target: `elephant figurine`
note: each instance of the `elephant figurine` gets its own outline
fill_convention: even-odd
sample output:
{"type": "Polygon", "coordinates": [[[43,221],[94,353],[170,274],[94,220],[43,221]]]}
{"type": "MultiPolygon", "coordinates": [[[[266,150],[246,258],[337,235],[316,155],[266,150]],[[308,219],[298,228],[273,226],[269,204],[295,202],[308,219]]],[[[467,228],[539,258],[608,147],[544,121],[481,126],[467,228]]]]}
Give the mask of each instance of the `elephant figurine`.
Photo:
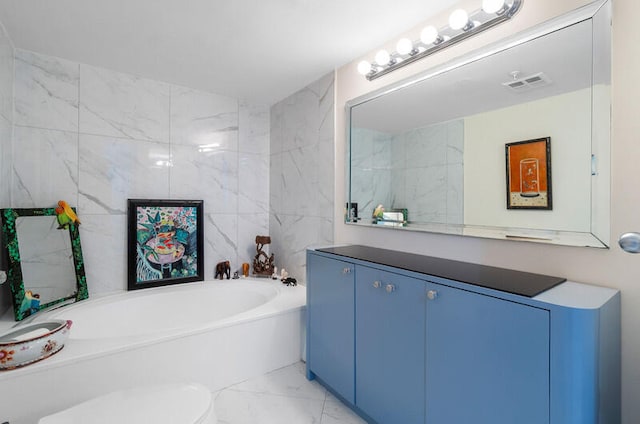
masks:
{"type": "Polygon", "coordinates": [[[228,280],[229,278],[230,280],[230,262],[228,261],[222,261],[224,262],[219,262],[216,266],[216,270],[214,278],[224,279],[225,274],[228,280]]]}

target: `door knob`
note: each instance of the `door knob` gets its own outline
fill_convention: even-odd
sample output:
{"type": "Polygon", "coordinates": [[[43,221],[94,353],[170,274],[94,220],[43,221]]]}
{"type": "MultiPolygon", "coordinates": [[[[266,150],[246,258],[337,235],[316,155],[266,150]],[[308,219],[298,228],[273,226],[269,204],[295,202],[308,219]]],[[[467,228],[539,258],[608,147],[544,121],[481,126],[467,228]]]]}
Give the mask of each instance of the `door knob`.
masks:
{"type": "Polygon", "coordinates": [[[386,288],[387,293],[393,293],[391,292],[395,291],[395,286],[392,284],[387,284],[385,290],[386,288]]]}
{"type": "Polygon", "coordinates": [[[435,300],[437,298],[438,294],[436,290],[431,290],[427,291],[427,296],[429,300],[435,300]]]}
{"type": "Polygon", "coordinates": [[[347,267],[345,267],[342,272],[344,273],[342,274],[350,274],[351,272],[351,268],[347,267]]]}
{"type": "Polygon", "coordinates": [[[382,284],[381,283],[380,281],[374,281],[372,285],[375,288],[380,288],[382,284]]]}

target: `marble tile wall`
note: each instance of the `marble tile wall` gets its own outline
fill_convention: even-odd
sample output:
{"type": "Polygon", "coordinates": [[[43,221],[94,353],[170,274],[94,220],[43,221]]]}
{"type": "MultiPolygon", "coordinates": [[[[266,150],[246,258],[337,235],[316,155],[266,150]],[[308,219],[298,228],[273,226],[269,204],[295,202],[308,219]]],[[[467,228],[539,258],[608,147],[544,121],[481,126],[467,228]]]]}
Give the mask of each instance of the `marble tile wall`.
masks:
{"type": "Polygon", "coordinates": [[[431,222],[447,224],[463,224],[463,172],[464,124],[463,120],[457,120],[416,129],[394,136],[392,144],[392,177],[393,207],[409,209],[409,220],[421,222],[431,222]]]}
{"type": "Polygon", "coordinates": [[[17,49],[15,55],[15,91],[14,152],[11,191],[13,207],[27,207],[53,205],[62,198],[77,206],[82,223],[80,230],[90,293],[124,290],[126,286],[126,210],[128,198],[204,199],[205,216],[205,278],[213,278],[215,263],[230,259],[235,270],[243,262],[250,262],[255,252],[254,236],[269,232],[269,108],[206,92],[17,49]]]}
{"type": "Polygon", "coordinates": [[[306,248],[311,245],[324,245],[333,243],[334,159],[334,74],[330,73],[271,107],[270,166],[270,224],[269,229],[272,240],[270,248],[276,259],[276,266],[283,267],[300,282],[305,280],[306,248]]]}
{"type": "Polygon", "coordinates": [[[358,204],[358,214],[365,222],[371,218],[374,210],[378,204],[383,204],[388,208],[392,205],[394,189],[392,185],[392,178],[393,170],[392,165],[393,139],[392,135],[370,129],[354,128],[352,135],[351,158],[351,201],[358,204]]]}
{"type": "Polygon", "coordinates": [[[352,136],[352,148],[351,172],[352,186],[351,191],[352,201],[357,202],[361,219],[368,219],[377,205],[382,204],[387,208],[408,208],[410,221],[452,224],[463,224],[463,159],[464,127],[462,119],[416,129],[395,135],[388,134],[373,130],[360,128],[354,129],[352,136]]]}
{"type": "MultiPolygon", "coordinates": [[[[11,201],[10,197],[11,193],[9,182],[11,178],[12,146],[13,122],[13,97],[14,75],[14,47],[3,26],[0,23],[0,208],[9,207],[11,201]]],[[[10,307],[10,294],[7,283],[0,286],[0,316],[10,307]]],[[[1,263],[3,259],[0,257],[0,269],[5,269],[5,264],[1,263]]]]}

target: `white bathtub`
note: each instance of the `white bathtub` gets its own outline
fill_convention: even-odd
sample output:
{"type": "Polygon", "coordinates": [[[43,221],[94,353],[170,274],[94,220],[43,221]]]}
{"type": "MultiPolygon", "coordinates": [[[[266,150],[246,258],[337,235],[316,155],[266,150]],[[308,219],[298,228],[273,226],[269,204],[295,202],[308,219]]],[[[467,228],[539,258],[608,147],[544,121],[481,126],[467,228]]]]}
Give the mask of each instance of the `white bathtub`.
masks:
{"type": "Polygon", "coordinates": [[[8,421],[12,424],[36,423],[39,417],[107,392],[141,385],[177,382],[195,382],[203,384],[213,391],[291,364],[300,360],[304,326],[305,287],[288,287],[275,280],[240,279],[186,284],[120,293],[79,302],[38,316],[36,320],[69,319],[73,321],[71,334],[63,350],[46,360],[17,370],[0,372],[0,422],[8,421]]]}

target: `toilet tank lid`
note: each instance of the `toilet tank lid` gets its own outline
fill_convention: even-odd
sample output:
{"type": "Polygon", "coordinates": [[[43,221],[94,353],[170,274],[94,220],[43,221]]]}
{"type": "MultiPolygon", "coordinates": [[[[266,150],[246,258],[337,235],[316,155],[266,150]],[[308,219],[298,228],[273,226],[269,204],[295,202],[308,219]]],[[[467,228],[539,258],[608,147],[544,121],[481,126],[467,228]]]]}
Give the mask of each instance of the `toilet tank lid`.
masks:
{"type": "Polygon", "coordinates": [[[113,392],[87,401],[39,420],[39,424],[105,424],[110,423],[129,424],[147,422],[157,424],[168,424],[183,423],[196,424],[209,414],[213,406],[211,392],[202,385],[194,383],[190,384],[171,384],[152,386],[146,386],[113,392]]]}

